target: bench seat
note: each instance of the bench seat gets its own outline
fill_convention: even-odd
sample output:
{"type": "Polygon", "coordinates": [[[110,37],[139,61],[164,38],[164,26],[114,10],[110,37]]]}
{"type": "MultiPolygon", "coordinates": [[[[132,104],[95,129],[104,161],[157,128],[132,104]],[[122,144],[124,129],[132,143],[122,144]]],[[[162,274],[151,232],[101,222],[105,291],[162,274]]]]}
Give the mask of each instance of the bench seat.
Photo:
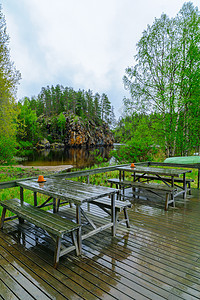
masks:
{"type": "MultiPolygon", "coordinates": [[[[115,200],[115,212],[116,224],[117,224],[121,223],[126,222],[126,226],[129,228],[130,226],[128,214],[127,209],[131,207],[131,203],[129,201],[125,201],[115,200]],[[120,212],[123,211],[124,213],[124,219],[119,221],[118,216],[119,218],[119,212],[120,212]]],[[[111,199],[107,197],[103,197],[103,198],[96,199],[91,202],[89,202],[98,206],[105,211],[110,215],[112,213],[106,209],[111,209],[111,199]]]]}
{"type": "MultiPolygon", "coordinates": [[[[153,180],[163,180],[167,182],[171,182],[171,178],[169,177],[162,177],[158,178],[157,176],[153,175],[149,175],[145,174],[139,179],[143,179],[148,181],[153,180]]],[[[121,180],[118,178],[111,178],[113,179],[108,179],[108,182],[111,183],[111,188],[114,183],[116,186],[117,189],[120,185],[121,180]]],[[[195,181],[194,180],[189,178],[186,178],[187,190],[189,193],[190,195],[191,193],[191,183],[195,181]]],[[[183,179],[181,178],[174,178],[174,182],[177,183],[183,183],[183,179]]],[[[129,187],[128,185],[125,187],[129,187]]]]}
{"type": "Polygon", "coordinates": [[[15,198],[13,199],[6,200],[4,201],[0,201],[0,205],[4,208],[3,209],[1,220],[0,228],[3,229],[6,211],[7,209],[17,215],[21,223],[26,220],[43,229],[47,231],[52,238],[56,243],[55,251],[54,256],[54,268],[56,268],[58,264],[60,257],[66,254],[75,249],[78,256],[80,252],[78,248],[77,239],[75,233],[79,228],[80,226],[77,224],[61,217],[59,215],[48,212],[24,202],[22,206],[19,199],[15,198]],[[61,248],[61,240],[66,233],[71,233],[73,245],[69,247],[64,247],[62,244],[62,251],[61,248]]]}
{"type": "Polygon", "coordinates": [[[110,182],[111,184],[111,186],[112,188],[113,184],[115,184],[117,189],[119,189],[121,183],[123,186],[123,181],[118,178],[112,178],[107,180],[109,184],[110,182]]]}
{"type": "MultiPolygon", "coordinates": [[[[162,180],[166,182],[171,182],[171,177],[168,177],[160,176],[160,178],[156,177],[158,176],[152,175],[148,175],[146,174],[142,176],[141,179],[144,179],[148,181],[151,180],[162,180]]],[[[187,190],[191,196],[191,183],[195,181],[194,180],[189,178],[186,178],[187,190]]],[[[183,183],[183,178],[174,178],[174,183],[183,183]]]]}
{"type": "Polygon", "coordinates": [[[175,206],[174,194],[177,190],[177,188],[175,187],[165,186],[167,185],[156,183],[147,183],[139,182],[124,180],[120,180],[116,178],[112,179],[107,180],[112,184],[110,185],[115,184],[120,186],[124,189],[125,188],[130,188],[128,187],[137,188],[143,190],[147,190],[153,193],[156,193],[159,197],[159,193],[163,193],[166,195],[165,202],[165,210],[167,210],[170,203],[171,204],[174,206],[175,206]]]}

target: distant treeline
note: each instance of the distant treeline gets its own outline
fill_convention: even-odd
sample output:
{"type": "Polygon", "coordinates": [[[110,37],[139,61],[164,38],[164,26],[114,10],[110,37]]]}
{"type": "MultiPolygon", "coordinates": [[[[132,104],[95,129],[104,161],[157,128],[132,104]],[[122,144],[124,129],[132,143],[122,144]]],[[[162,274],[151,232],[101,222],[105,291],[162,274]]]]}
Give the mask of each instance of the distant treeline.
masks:
{"type": "Polygon", "coordinates": [[[29,104],[29,108],[36,111],[36,115],[39,117],[41,114],[45,114],[47,116],[51,116],[58,115],[62,112],[66,111],[70,111],[74,114],[83,118],[88,118],[92,120],[97,123],[101,123],[104,121],[111,125],[112,125],[115,119],[114,109],[109,100],[107,95],[104,93],[101,95],[98,93],[93,94],[92,90],[85,91],[80,89],[76,91],[71,87],[64,87],[58,84],[54,88],[53,84],[51,87],[47,86],[42,88],[38,96],[35,96],[30,98],[26,97],[20,101],[20,106],[27,105],[27,101],[29,104]]]}

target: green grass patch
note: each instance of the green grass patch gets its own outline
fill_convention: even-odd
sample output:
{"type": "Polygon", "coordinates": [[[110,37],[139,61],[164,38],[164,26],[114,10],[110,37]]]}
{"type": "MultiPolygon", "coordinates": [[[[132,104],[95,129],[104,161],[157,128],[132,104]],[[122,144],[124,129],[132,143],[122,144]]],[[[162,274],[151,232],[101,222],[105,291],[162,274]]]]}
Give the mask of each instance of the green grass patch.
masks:
{"type": "MultiPolygon", "coordinates": [[[[35,177],[39,175],[44,175],[48,172],[42,172],[41,170],[34,168],[24,168],[9,166],[1,167],[0,168],[0,182],[5,182],[19,179],[26,178],[35,177]]],[[[19,187],[15,187],[13,188],[1,189],[0,192],[0,200],[3,200],[15,198],[20,198],[20,189],[19,187]]],[[[28,190],[24,190],[24,196],[25,202],[32,204],[33,204],[33,192],[32,192],[28,190]]],[[[38,204],[40,204],[46,200],[47,196],[39,194],[38,195],[38,204]]],[[[5,216],[9,216],[13,215],[11,212],[7,211],[5,216]]],[[[0,205],[0,216],[2,212],[2,207],[0,205]]]]}

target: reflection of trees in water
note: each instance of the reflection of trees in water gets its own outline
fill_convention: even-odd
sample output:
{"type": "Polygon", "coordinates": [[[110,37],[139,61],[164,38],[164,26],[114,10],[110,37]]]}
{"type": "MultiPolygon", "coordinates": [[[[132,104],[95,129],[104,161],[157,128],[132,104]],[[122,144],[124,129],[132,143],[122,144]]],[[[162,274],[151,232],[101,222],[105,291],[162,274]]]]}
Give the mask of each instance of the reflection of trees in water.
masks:
{"type": "Polygon", "coordinates": [[[110,152],[112,149],[112,147],[99,147],[97,148],[92,148],[88,149],[84,148],[70,148],[54,150],[48,149],[38,151],[38,150],[33,151],[29,156],[28,154],[28,160],[23,163],[26,165],[52,165],[65,164],[74,165],[77,167],[84,167],[91,166],[97,163],[98,164],[99,163],[98,156],[101,156],[104,160],[109,161],[111,157],[109,156],[110,152]]]}

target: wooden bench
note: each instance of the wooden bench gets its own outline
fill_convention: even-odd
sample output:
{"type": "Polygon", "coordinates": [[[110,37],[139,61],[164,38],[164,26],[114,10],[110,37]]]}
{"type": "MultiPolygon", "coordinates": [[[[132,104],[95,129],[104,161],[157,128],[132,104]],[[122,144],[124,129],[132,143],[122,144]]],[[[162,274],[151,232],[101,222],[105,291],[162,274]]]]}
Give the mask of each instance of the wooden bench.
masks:
{"type": "Polygon", "coordinates": [[[24,219],[43,229],[47,231],[52,238],[56,243],[54,255],[54,268],[57,268],[58,263],[60,257],[68,253],[73,250],[76,250],[77,255],[81,254],[80,253],[80,249],[78,247],[77,238],[75,232],[79,229],[79,225],[73,222],[63,218],[58,215],[45,211],[37,207],[32,206],[24,202],[22,206],[19,199],[14,198],[9,200],[0,201],[0,205],[4,207],[3,208],[0,226],[2,230],[4,224],[6,211],[7,209],[17,215],[20,223],[23,223],[24,219]],[[61,240],[66,233],[71,233],[73,245],[68,247],[61,246],[61,240]]]}
{"type": "MultiPolygon", "coordinates": [[[[158,178],[157,176],[153,175],[146,175],[146,174],[142,176],[141,179],[144,179],[148,181],[153,180],[161,180],[167,182],[171,182],[171,177],[160,177],[158,178]]],[[[191,196],[191,182],[195,182],[194,181],[193,179],[186,178],[187,190],[191,196]]],[[[174,178],[174,182],[177,183],[183,183],[183,178],[174,178]]]]}
{"type": "MultiPolygon", "coordinates": [[[[145,179],[146,181],[155,180],[162,180],[167,182],[171,182],[171,178],[169,177],[162,177],[158,178],[157,176],[153,175],[145,175],[147,174],[143,175],[140,179],[145,179]]],[[[111,178],[113,179],[108,179],[108,182],[111,183],[111,188],[113,184],[115,184],[117,189],[118,187],[119,189],[120,183],[121,182],[119,178],[111,178]]],[[[194,181],[193,179],[187,179],[186,177],[187,190],[191,196],[191,182],[195,182],[194,181]]],[[[174,178],[174,182],[177,183],[183,183],[183,179],[181,178],[174,178]]],[[[126,187],[128,187],[127,185],[126,187]]]]}
{"type": "Polygon", "coordinates": [[[123,181],[118,178],[112,178],[107,180],[109,184],[110,182],[111,184],[111,188],[113,185],[114,184],[115,184],[117,189],[119,189],[120,185],[122,182],[123,181]]]}
{"type": "MultiPolygon", "coordinates": [[[[131,207],[131,203],[128,201],[123,201],[115,200],[115,216],[116,224],[118,224],[126,222],[127,229],[128,228],[130,228],[130,226],[128,214],[127,210],[128,206],[129,208],[131,207]],[[124,215],[124,219],[120,220],[119,219],[119,211],[120,213],[123,209],[124,215]]],[[[90,202],[90,203],[94,204],[98,206],[103,210],[110,215],[111,215],[111,212],[106,209],[111,209],[111,199],[106,197],[104,197],[102,198],[96,199],[90,202]]]]}
{"type": "Polygon", "coordinates": [[[118,179],[114,179],[110,180],[109,178],[108,182],[111,182],[111,184],[115,183],[122,187],[123,189],[128,187],[137,188],[143,190],[143,189],[156,194],[156,195],[160,196],[159,193],[164,193],[165,195],[165,210],[167,210],[169,205],[169,204],[173,204],[174,208],[175,206],[174,194],[177,190],[178,189],[174,187],[170,187],[163,184],[153,183],[147,183],[131,181],[125,180],[121,181],[118,179]]]}

